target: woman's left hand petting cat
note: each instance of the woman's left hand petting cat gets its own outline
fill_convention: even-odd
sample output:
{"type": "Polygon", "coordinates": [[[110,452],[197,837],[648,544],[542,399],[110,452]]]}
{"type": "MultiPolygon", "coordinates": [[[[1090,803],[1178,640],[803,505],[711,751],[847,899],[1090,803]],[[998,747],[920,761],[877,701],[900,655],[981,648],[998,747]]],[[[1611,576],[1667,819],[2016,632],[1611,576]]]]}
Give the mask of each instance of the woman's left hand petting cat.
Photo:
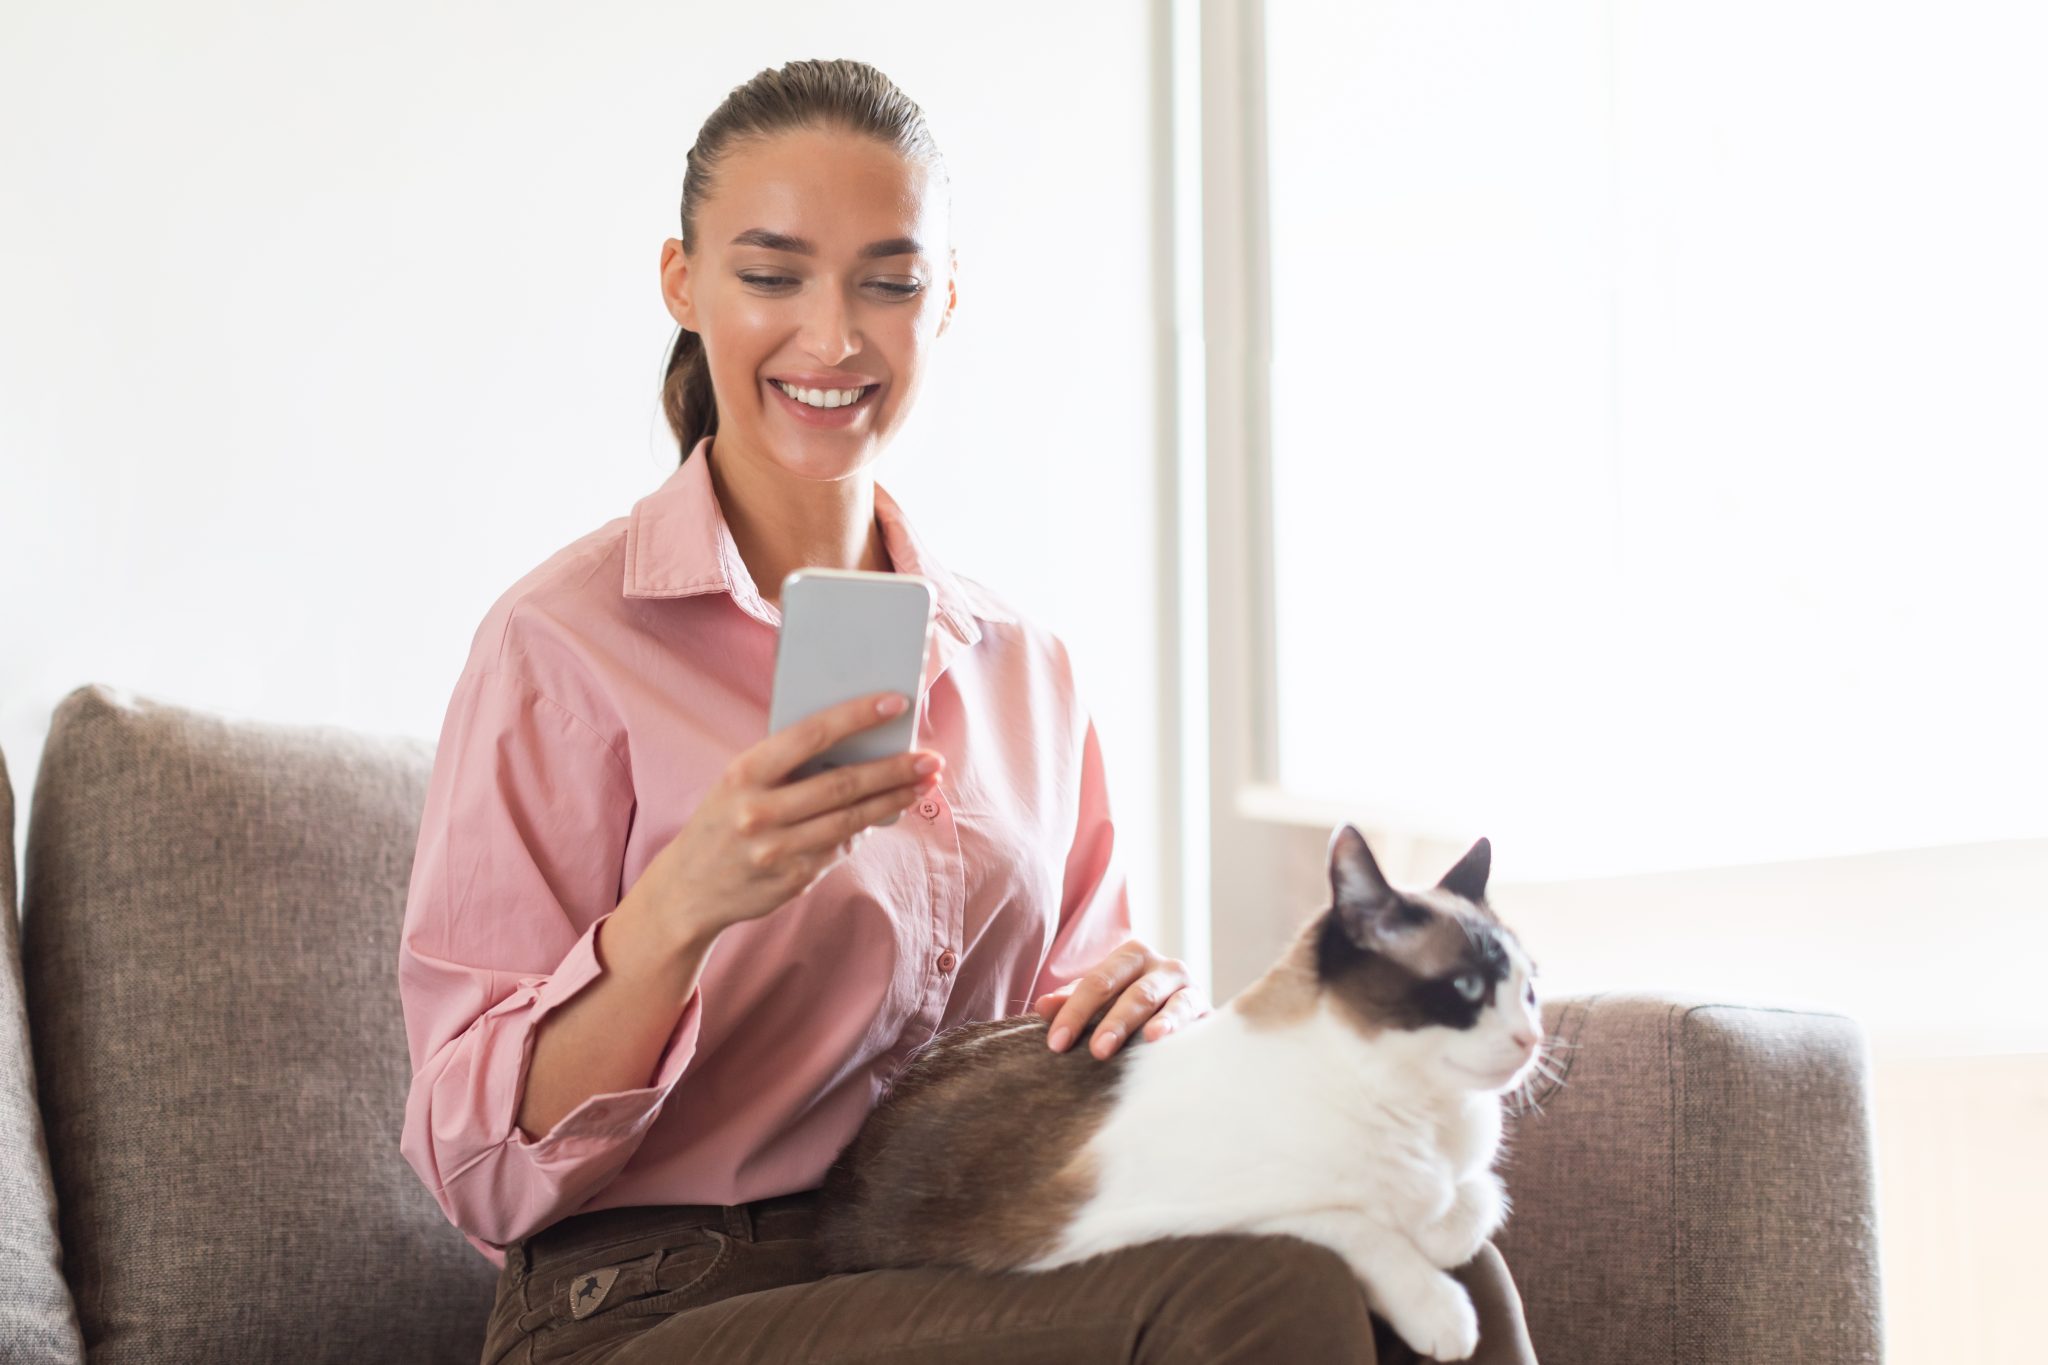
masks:
{"type": "Polygon", "coordinates": [[[1113,998],[1117,1001],[1091,1036],[1091,1053],[1105,1060],[1142,1026],[1148,1041],[1213,1012],[1202,992],[1194,985],[1184,961],[1161,956],[1134,938],[1120,946],[1089,971],[1066,986],[1038,998],[1033,1011],[1052,1021],[1047,1040],[1052,1050],[1065,1051],[1103,1004],[1113,998]]]}

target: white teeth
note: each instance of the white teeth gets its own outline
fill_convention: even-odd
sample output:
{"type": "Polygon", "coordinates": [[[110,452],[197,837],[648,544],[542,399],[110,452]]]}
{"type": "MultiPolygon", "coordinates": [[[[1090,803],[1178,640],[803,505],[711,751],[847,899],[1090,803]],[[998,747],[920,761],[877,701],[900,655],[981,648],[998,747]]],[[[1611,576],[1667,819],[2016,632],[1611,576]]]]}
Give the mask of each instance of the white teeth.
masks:
{"type": "Polygon", "coordinates": [[[828,409],[852,404],[862,396],[864,389],[827,390],[798,388],[776,379],[777,387],[794,399],[810,406],[828,409]]]}

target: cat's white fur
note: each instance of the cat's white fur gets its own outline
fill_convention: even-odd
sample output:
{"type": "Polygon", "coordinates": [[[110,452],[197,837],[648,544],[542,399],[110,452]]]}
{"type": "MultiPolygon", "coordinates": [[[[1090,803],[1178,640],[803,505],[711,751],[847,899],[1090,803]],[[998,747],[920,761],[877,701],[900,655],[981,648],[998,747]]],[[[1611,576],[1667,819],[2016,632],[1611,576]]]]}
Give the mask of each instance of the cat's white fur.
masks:
{"type": "Polygon", "coordinates": [[[1539,1008],[1528,999],[1529,962],[1516,944],[1506,939],[1512,970],[1471,1029],[1388,1029],[1370,1037],[1325,997],[1293,1024],[1255,1024],[1228,1005],[1155,1042],[1138,1044],[1126,1060],[1113,1112],[1079,1153],[1099,1174],[1095,1189],[1053,1250],[1024,1268],[1047,1269],[1159,1237],[1231,1232],[1296,1235],[1342,1254],[1365,1286],[1369,1304],[1415,1349],[1442,1360],[1465,1359],[1476,1349],[1479,1324],[1468,1293],[1445,1269],[1465,1264],[1505,1221],[1511,1204],[1493,1165],[1502,1135],[1501,1095],[1519,1084],[1539,1055],[1511,1039],[1544,1036],[1539,1008]]]}

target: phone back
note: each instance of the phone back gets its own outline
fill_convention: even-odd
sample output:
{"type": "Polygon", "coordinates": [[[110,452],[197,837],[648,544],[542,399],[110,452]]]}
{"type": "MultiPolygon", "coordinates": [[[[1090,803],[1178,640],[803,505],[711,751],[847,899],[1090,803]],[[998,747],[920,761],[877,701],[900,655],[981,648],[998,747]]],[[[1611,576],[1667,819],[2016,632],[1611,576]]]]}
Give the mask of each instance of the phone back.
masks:
{"type": "Polygon", "coordinates": [[[817,711],[862,694],[884,691],[904,692],[914,703],[901,714],[848,736],[793,770],[788,780],[795,781],[828,768],[904,752],[914,744],[929,631],[935,608],[935,594],[929,580],[917,575],[805,567],[791,573],[784,581],[769,726],[771,734],[817,711]]]}

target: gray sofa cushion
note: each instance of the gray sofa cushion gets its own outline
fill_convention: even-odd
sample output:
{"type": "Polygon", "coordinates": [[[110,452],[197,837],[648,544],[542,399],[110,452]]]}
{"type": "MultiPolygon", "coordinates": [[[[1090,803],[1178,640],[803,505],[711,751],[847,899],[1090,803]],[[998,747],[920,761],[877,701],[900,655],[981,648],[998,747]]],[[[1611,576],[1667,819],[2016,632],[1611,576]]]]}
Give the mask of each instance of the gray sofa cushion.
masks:
{"type": "Polygon", "coordinates": [[[85,1358],[74,1306],[63,1276],[56,1201],[36,1092],[22,980],[14,860],[14,801],[4,756],[0,754],[0,1208],[6,1211],[0,1219],[0,1360],[15,1365],[73,1365],[85,1358]]]}
{"type": "Polygon", "coordinates": [[[1502,1170],[1514,1209],[1495,1241],[1516,1276],[1539,1357],[1585,1365],[1797,1361],[1804,1365],[1876,1365],[1883,1349],[1869,1049],[1860,1024],[1839,1014],[1726,1003],[1680,995],[1612,992],[1545,1002],[1544,1016],[1565,1083],[1535,1088],[1536,1109],[1508,1120],[1502,1170]]]}
{"type": "Polygon", "coordinates": [[[91,684],[68,694],[55,710],[30,809],[22,940],[38,1075],[61,1214],[65,1264],[92,1361],[476,1361],[496,1273],[448,1223],[398,1151],[409,1065],[395,970],[409,868],[433,753],[426,741],[226,719],[91,684]]]}

